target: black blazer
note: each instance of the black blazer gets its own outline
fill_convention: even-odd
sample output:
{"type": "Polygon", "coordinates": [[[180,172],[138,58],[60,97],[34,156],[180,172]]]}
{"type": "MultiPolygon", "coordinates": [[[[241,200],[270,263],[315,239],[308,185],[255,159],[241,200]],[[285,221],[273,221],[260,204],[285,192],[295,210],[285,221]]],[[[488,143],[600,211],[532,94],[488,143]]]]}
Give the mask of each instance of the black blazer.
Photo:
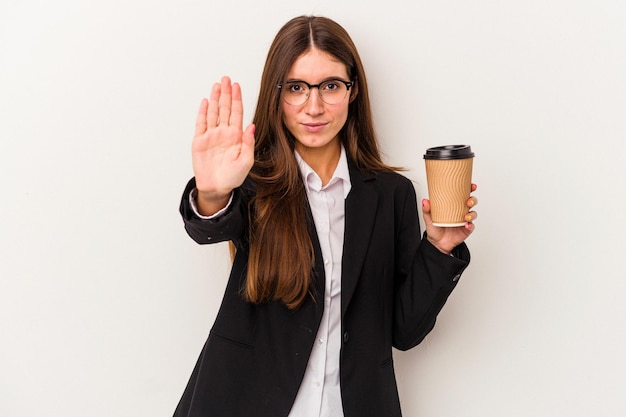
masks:
{"type": "MultiPolygon", "coordinates": [[[[401,417],[392,356],[392,346],[404,350],[414,347],[432,330],[437,316],[469,262],[469,252],[465,244],[455,248],[454,257],[443,254],[421,236],[414,188],[409,180],[396,173],[363,173],[349,164],[352,188],[345,202],[345,233],[342,263],[341,304],[343,342],[340,357],[340,382],[345,417],[401,417]]],[[[201,244],[232,240],[238,249],[219,312],[174,415],[180,417],[283,417],[288,415],[301,383],[322,315],[325,277],[320,248],[312,218],[307,219],[315,250],[315,264],[313,275],[313,296],[295,311],[289,311],[280,301],[257,305],[245,302],[239,294],[246,275],[248,256],[247,234],[248,202],[255,189],[248,181],[234,192],[233,202],[227,212],[216,220],[203,220],[195,216],[188,201],[195,183],[192,179],[185,189],[180,208],[188,235],[201,244]]]]}

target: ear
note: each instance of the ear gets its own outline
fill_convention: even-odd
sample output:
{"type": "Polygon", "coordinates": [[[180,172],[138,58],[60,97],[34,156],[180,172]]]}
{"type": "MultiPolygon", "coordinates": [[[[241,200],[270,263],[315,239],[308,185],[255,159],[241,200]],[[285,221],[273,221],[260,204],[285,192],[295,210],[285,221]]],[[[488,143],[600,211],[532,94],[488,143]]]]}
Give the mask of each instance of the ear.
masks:
{"type": "Polygon", "coordinates": [[[358,79],[355,78],[354,83],[350,90],[350,98],[349,102],[352,103],[356,98],[358,94],[358,79]]]}

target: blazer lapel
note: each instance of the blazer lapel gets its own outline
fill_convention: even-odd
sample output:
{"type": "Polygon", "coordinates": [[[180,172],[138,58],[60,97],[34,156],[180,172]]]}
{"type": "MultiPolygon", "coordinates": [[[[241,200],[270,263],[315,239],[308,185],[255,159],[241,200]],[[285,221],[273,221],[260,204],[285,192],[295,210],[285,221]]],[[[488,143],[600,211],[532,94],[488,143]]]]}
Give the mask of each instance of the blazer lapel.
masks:
{"type": "Polygon", "coordinates": [[[306,211],[307,217],[307,228],[312,241],[314,254],[314,265],[312,273],[313,287],[313,297],[318,305],[324,305],[325,278],[325,274],[321,248],[314,221],[310,205],[311,204],[307,201],[306,211]]]}
{"type": "Polygon", "coordinates": [[[362,173],[349,162],[349,168],[351,183],[351,189],[345,202],[345,225],[342,267],[341,298],[341,309],[343,317],[355,290],[370,240],[378,206],[378,192],[376,186],[376,177],[374,173],[362,173]]]}

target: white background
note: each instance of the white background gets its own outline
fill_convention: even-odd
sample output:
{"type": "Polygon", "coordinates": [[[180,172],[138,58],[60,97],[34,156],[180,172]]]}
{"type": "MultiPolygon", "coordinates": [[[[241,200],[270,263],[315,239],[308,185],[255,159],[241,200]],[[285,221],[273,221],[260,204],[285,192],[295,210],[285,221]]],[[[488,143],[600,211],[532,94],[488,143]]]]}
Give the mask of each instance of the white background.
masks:
{"type": "Polygon", "coordinates": [[[265,55],[277,30],[292,16],[318,13],[335,19],[351,33],[368,71],[376,122],[387,162],[407,167],[420,199],[426,196],[422,154],[428,146],[468,142],[476,152],[474,181],[480,184],[477,229],[468,242],[474,259],[425,343],[408,352],[396,352],[395,360],[404,414],[409,417],[622,417],[626,415],[626,279],[624,264],[626,149],[626,3],[622,0],[523,0],[371,1],[235,0],[225,2],[121,0],[1,0],[0,17],[0,417],[82,417],[171,416],[215,316],[229,269],[226,245],[199,247],[186,236],[177,210],[182,189],[191,174],[190,145],[197,106],[215,81],[227,73],[243,85],[247,123],[252,116],[265,55]]]}

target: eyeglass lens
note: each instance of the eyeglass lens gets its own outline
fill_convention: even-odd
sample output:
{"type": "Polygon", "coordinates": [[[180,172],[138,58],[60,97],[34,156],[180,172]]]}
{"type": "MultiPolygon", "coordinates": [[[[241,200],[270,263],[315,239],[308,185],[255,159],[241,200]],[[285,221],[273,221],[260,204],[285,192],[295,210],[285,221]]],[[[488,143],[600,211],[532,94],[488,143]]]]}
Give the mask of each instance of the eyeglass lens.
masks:
{"type": "Polygon", "coordinates": [[[340,80],[328,80],[316,85],[310,85],[303,81],[293,81],[287,82],[282,85],[282,97],[288,104],[295,105],[302,105],[307,101],[313,88],[317,88],[321,99],[327,104],[336,104],[340,102],[346,97],[348,90],[347,84],[340,80]]]}

